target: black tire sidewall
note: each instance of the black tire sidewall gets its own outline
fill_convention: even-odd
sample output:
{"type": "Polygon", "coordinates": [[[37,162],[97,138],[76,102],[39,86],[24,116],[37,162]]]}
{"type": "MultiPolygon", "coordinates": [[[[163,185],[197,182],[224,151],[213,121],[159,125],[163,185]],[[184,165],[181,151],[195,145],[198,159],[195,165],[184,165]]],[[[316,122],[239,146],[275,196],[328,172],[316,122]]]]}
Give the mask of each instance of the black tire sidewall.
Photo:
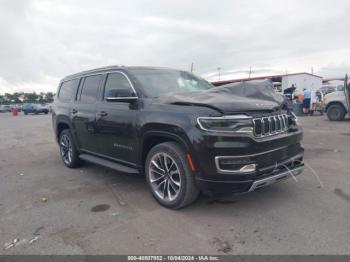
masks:
{"type": "Polygon", "coordinates": [[[333,121],[340,121],[344,118],[345,114],[345,112],[341,105],[331,105],[327,111],[327,115],[330,120],[333,121]],[[334,114],[336,110],[337,111],[339,112],[339,115],[335,116],[334,114]]]}

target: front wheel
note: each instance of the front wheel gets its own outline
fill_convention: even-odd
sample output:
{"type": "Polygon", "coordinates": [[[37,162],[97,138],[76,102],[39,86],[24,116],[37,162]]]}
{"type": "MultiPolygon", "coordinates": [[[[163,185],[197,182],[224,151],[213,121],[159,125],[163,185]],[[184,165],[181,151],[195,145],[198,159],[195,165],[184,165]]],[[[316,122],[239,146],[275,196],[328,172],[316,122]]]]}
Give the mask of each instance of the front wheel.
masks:
{"type": "Polygon", "coordinates": [[[178,143],[172,142],[165,142],[167,143],[162,143],[152,148],[147,157],[145,167],[146,179],[153,196],[160,204],[168,208],[177,209],[184,207],[195,201],[198,196],[200,191],[195,182],[194,174],[191,170],[186,156],[186,152],[178,143]]]}
{"type": "Polygon", "coordinates": [[[69,129],[66,129],[61,132],[59,139],[59,142],[61,157],[65,165],[70,168],[74,168],[80,166],[81,162],[79,158],[79,155],[73,140],[73,138],[69,129]]]}
{"type": "Polygon", "coordinates": [[[327,111],[327,116],[329,120],[334,121],[340,121],[344,119],[346,113],[343,107],[339,104],[334,104],[330,106],[327,111]]]}

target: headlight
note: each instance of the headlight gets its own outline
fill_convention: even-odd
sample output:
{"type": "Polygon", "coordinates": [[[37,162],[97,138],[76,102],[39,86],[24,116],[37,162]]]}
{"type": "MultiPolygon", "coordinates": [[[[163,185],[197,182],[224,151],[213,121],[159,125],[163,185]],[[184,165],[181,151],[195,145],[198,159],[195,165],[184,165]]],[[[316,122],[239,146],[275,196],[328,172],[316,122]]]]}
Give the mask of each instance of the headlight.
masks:
{"type": "Polygon", "coordinates": [[[244,133],[248,133],[252,134],[253,132],[252,118],[248,116],[244,115],[231,115],[233,116],[213,117],[199,117],[197,120],[198,124],[201,129],[206,131],[221,132],[229,132],[244,133]]]}

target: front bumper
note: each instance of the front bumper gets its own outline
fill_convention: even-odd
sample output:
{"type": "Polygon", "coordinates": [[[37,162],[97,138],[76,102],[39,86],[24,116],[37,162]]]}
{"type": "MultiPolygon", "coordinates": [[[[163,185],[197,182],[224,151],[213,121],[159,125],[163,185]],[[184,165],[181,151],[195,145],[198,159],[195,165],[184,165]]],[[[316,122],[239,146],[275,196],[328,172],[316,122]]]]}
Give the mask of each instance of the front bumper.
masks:
{"type": "Polygon", "coordinates": [[[300,166],[296,168],[291,170],[284,171],[275,175],[271,176],[258,180],[254,181],[251,186],[248,192],[251,192],[259,188],[270,185],[287,178],[301,174],[303,172],[304,166],[300,166]]]}
{"type": "Polygon", "coordinates": [[[217,181],[201,179],[198,179],[199,184],[201,189],[204,193],[208,195],[229,194],[235,194],[242,193],[251,192],[259,188],[271,185],[282,180],[289,178],[294,177],[302,173],[304,169],[303,163],[300,163],[298,166],[292,169],[287,169],[283,171],[276,171],[271,173],[270,175],[260,179],[245,181],[217,181]]]}
{"type": "Polygon", "coordinates": [[[196,178],[198,185],[205,194],[227,194],[251,192],[258,188],[269,185],[285,178],[298,175],[303,171],[304,165],[303,161],[304,155],[304,149],[301,144],[302,136],[302,130],[293,133],[285,134],[260,140],[252,139],[248,137],[226,136],[204,136],[200,143],[196,144],[196,165],[198,168],[196,178]]]}

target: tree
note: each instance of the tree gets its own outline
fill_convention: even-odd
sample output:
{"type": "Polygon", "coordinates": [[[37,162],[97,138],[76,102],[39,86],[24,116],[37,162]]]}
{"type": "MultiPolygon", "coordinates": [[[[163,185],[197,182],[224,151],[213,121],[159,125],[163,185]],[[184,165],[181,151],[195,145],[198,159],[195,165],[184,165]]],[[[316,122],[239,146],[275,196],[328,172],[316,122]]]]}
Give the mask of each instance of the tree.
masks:
{"type": "Polygon", "coordinates": [[[37,102],[39,97],[35,92],[31,93],[25,93],[24,96],[24,102],[31,103],[37,102]]]}
{"type": "Polygon", "coordinates": [[[46,95],[46,100],[48,103],[52,103],[54,99],[54,93],[51,92],[47,92],[46,95]]]}
{"type": "Polygon", "coordinates": [[[54,99],[54,93],[50,92],[44,93],[46,92],[42,92],[38,94],[34,92],[32,93],[16,92],[12,94],[8,93],[3,94],[5,95],[0,95],[0,104],[9,104],[30,103],[52,103],[54,99]]]}

